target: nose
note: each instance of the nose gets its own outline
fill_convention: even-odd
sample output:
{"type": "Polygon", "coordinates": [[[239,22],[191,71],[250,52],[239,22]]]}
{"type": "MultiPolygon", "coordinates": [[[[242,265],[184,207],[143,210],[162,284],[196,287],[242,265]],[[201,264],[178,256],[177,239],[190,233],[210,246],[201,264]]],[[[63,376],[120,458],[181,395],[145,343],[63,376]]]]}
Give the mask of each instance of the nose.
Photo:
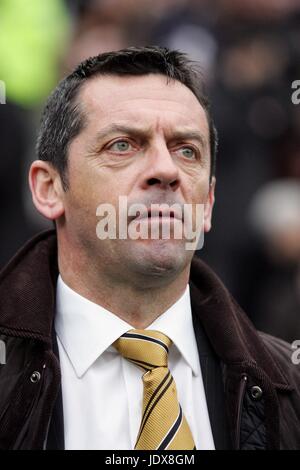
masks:
{"type": "Polygon", "coordinates": [[[161,143],[149,151],[146,157],[147,161],[147,168],[143,176],[143,189],[146,189],[150,186],[155,186],[160,189],[171,189],[174,191],[179,187],[180,183],[179,170],[170,152],[165,143],[161,143]]]}

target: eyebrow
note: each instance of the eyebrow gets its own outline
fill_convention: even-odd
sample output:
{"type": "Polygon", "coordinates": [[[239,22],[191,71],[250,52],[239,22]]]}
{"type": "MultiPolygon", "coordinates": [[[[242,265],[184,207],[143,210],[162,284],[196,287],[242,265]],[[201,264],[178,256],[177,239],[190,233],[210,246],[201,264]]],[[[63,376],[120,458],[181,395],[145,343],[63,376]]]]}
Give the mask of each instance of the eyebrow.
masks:
{"type": "Polygon", "coordinates": [[[122,124],[115,124],[115,123],[107,126],[97,132],[95,139],[98,143],[100,141],[111,134],[117,133],[134,135],[138,137],[145,137],[145,138],[150,136],[150,131],[144,128],[137,127],[124,125],[122,124]]]}
{"type": "MultiPolygon", "coordinates": [[[[111,134],[118,133],[136,136],[134,137],[145,139],[149,139],[151,135],[151,131],[150,129],[134,126],[130,126],[119,124],[114,123],[105,127],[97,132],[95,138],[95,142],[98,143],[111,134]]],[[[170,140],[174,140],[178,141],[183,140],[197,140],[204,148],[207,144],[207,140],[201,132],[195,129],[186,129],[182,129],[173,131],[172,135],[170,140]]]]}
{"type": "Polygon", "coordinates": [[[179,140],[177,141],[184,140],[194,140],[198,141],[204,148],[206,146],[207,140],[201,132],[197,130],[192,130],[189,129],[185,130],[178,130],[173,132],[172,135],[172,140],[179,140]]]}

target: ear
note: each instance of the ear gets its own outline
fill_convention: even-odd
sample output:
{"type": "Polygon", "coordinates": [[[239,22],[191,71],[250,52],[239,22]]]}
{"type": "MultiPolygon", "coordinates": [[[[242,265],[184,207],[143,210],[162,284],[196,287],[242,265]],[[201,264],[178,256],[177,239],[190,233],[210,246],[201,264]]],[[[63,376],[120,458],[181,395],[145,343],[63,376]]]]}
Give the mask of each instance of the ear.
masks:
{"type": "Polygon", "coordinates": [[[211,228],[212,213],[215,200],[215,194],[216,178],[212,177],[210,184],[209,193],[208,192],[207,200],[205,204],[204,215],[204,230],[205,232],[209,232],[211,228]]]}
{"type": "Polygon", "coordinates": [[[29,175],[29,183],[34,204],[37,210],[46,218],[52,220],[56,220],[64,214],[63,195],[64,191],[62,186],[61,179],[56,169],[48,162],[37,160],[31,164],[29,175]]]}

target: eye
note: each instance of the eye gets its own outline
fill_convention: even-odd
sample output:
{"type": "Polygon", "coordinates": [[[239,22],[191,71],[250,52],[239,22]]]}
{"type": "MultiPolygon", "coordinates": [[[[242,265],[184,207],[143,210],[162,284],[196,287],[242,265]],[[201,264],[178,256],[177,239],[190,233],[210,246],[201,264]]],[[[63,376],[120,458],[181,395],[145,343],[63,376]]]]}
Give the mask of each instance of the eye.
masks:
{"type": "Polygon", "coordinates": [[[188,146],[184,146],[176,150],[176,153],[178,153],[182,156],[188,159],[196,159],[197,155],[197,154],[196,150],[192,147],[188,146]]]}
{"type": "Polygon", "coordinates": [[[123,153],[128,151],[132,149],[132,145],[126,140],[120,140],[116,141],[109,146],[108,147],[109,150],[112,151],[120,153],[123,153]]]}

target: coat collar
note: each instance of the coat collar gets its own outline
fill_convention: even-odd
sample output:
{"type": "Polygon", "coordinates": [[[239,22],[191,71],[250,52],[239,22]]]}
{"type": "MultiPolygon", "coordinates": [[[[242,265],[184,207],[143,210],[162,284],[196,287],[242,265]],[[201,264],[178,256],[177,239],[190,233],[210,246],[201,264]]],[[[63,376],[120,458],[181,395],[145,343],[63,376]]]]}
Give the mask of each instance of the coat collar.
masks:
{"type": "MultiPolygon", "coordinates": [[[[40,340],[50,347],[52,343],[51,339],[55,308],[55,288],[58,275],[57,252],[57,242],[55,229],[41,233],[29,241],[13,258],[0,274],[0,333],[20,337],[40,340]]],[[[259,335],[245,314],[237,304],[219,279],[207,265],[194,255],[191,270],[190,280],[191,298],[194,322],[200,322],[216,354],[225,365],[236,364],[244,364],[248,367],[260,368],[267,374],[275,386],[287,390],[289,386],[287,379],[267,349],[259,335]]]]}
{"type": "Polygon", "coordinates": [[[217,276],[209,267],[198,258],[194,257],[191,268],[190,280],[192,309],[194,313],[194,321],[201,323],[214,351],[226,366],[234,366],[238,369],[252,370],[257,375],[267,375],[275,387],[286,391],[292,389],[287,378],[267,348],[260,334],[217,276]]]}
{"type": "Polygon", "coordinates": [[[25,244],[0,273],[0,331],[4,334],[26,338],[37,339],[51,345],[51,332],[53,321],[53,313],[55,309],[55,286],[58,275],[57,256],[57,243],[55,230],[42,232],[25,244]]]}

